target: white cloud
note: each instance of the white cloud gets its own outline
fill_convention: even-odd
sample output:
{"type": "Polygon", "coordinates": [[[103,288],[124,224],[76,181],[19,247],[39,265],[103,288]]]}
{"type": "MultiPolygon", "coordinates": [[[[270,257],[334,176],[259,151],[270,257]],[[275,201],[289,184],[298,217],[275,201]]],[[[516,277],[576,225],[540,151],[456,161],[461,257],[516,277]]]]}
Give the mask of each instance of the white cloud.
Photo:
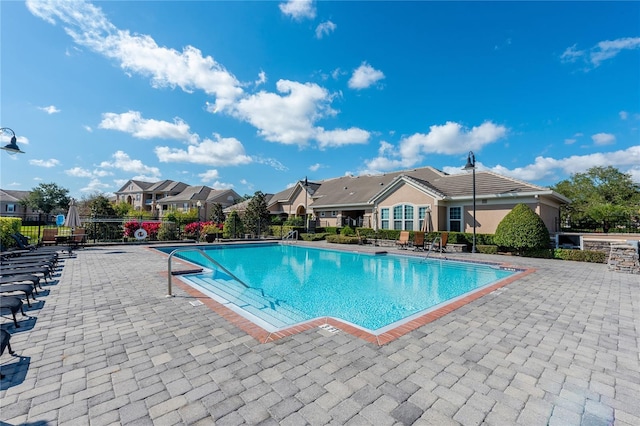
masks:
{"type": "Polygon", "coordinates": [[[214,169],[210,169],[212,170],[208,170],[205,172],[197,175],[201,178],[202,182],[209,182],[215,179],[219,179],[219,172],[214,169]]]}
{"type": "Polygon", "coordinates": [[[575,43],[574,45],[567,48],[560,57],[561,61],[567,63],[573,63],[585,56],[585,51],[581,50],[577,50],[575,43]]]}
{"type": "Polygon", "coordinates": [[[265,72],[261,70],[258,75],[258,79],[254,82],[255,86],[258,86],[263,84],[266,83],[267,79],[266,74],[265,72]]]}
{"type": "Polygon", "coordinates": [[[301,20],[305,18],[314,19],[316,15],[316,10],[312,0],[288,0],[287,2],[278,4],[282,13],[296,20],[301,20]]]}
{"type": "Polygon", "coordinates": [[[137,138],[144,139],[150,139],[155,138],[184,140],[194,142],[198,139],[197,135],[189,133],[190,126],[180,119],[175,118],[173,123],[159,120],[149,119],[142,118],[140,112],[134,111],[130,111],[121,114],[113,113],[104,113],[98,128],[121,131],[130,134],[137,138]]]}
{"type": "Polygon", "coordinates": [[[285,166],[279,161],[275,159],[271,158],[267,158],[256,156],[252,157],[252,161],[257,164],[264,164],[272,167],[276,170],[281,171],[286,171],[289,169],[285,166]]]}
{"type": "Polygon", "coordinates": [[[436,125],[430,126],[430,131],[426,134],[418,133],[404,138],[400,141],[397,149],[391,144],[387,142],[381,142],[377,157],[366,162],[366,173],[373,173],[414,166],[422,161],[425,154],[445,154],[450,155],[464,153],[470,151],[479,151],[486,145],[493,143],[506,136],[507,128],[488,121],[480,125],[467,130],[460,124],[453,122],[448,122],[443,125],[436,125]]]}
{"type": "MultiPolygon", "coordinates": [[[[256,127],[259,135],[269,141],[304,146],[317,135],[324,135],[325,129],[313,127],[317,120],[338,114],[330,106],[336,95],[315,84],[281,80],[276,85],[278,93],[262,91],[250,96],[241,89],[252,84],[242,84],[227,70],[210,56],[205,56],[196,47],[188,46],[179,51],[168,47],[159,46],[149,35],[132,34],[113,25],[99,7],[85,2],[61,2],[53,0],[27,0],[27,6],[31,13],[53,24],[60,24],[75,43],[116,61],[128,76],[134,73],[151,78],[152,87],[179,87],[188,94],[197,89],[215,97],[215,101],[206,103],[208,111],[227,113],[256,127]]],[[[189,133],[189,126],[177,117],[173,122],[145,119],[136,110],[121,114],[115,113],[104,113],[100,127],[129,133],[140,139],[161,138],[184,140],[198,145],[199,136],[189,133]]],[[[280,5],[284,13],[295,18],[316,16],[313,1],[291,1],[280,5]]],[[[385,77],[382,73],[363,63],[351,79],[355,87],[364,88],[385,77]]],[[[260,71],[255,85],[266,83],[266,73],[260,71]]],[[[336,135],[346,131],[337,128],[336,135]]],[[[334,79],[341,73],[336,70],[334,79]]],[[[320,147],[326,142],[322,139],[320,147]]]]}
{"type": "Polygon", "coordinates": [[[317,119],[336,114],[329,106],[332,97],[327,90],[313,83],[304,84],[287,80],[279,80],[276,84],[277,90],[284,95],[262,91],[238,101],[234,115],[249,122],[258,129],[258,133],[268,141],[301,146],[305,145],[316,134],[313,124],[317,119]]]}
{"type": "Polygon", "coordinates": [[[93,177],[93,176],[92,172],[86,169],[84,169],[80,167],[74,167],[74,168],[66,170],[65,171],[66,174],[70,176],[77,177],[82,177],[84,178],[93,177]]]}
{"type": "Polygon", "coordinates": [[[207,139],[188,146],[186,150],[174,148],[158,146],[154,150],[160,162],[183,162],[213,166],[226,166],[248,164],[252,162],[251,158],[246,155],[244,148],[240,141],[234,138],[221,138],[220,135],[214,134],[214,140],[207,139]]]}
{"type": "Polygon", "coordinates": [[[607,145],[615,143],[616,139],[614,135],[606,133],[599,133],[591,136],[591,137],[595,144],[600,146],[603,145],[607,145]]]}
{"type": "Polygon", "coordinates": [[[218,181],[219,175],[218,170],[212,169],[198,175],[203,183],[207,184],[213,188],[218,189],[231,189],[235,186],[229,183],[225,183],[218,181]]]}
{"type": "Polygon", "coordinates": [[[574,45],[566,49],[560,57],[561,61],[567,63],[574,63],[580,59],[588,63],[591,68],[596,68],[604,61],[613,58],[624,50],[634,50],[640,48],[640,37],[626,37],[613,40],[600,41],[588,51],[584,50],[580,50],[574,45]]]}
{"type": "Polygon", "coordinates": [[[579,156],[575,155],[567,158],[557,159],[546,157],[537,157],[534,163],[526,166],[513,169],[509,169],[500,165],[490,168],[494,172],[504,175],[527,181],[534,181],[546,178],[554,178],[557,171],[560,171],[565,174],[573,174],[586,171],[590,168],[598,166],[602,167],[611,166],[615,167],[624,173],[626,173],[625,169],[634,176],[634,181],[640,183],[640,169],[637,164],[640,164],[640,144],[626,149],[607,153],[597,153],[579,156]]]}
{"type": "Polygon", "coordinates": [[[33,160],[29,160],[29,164],[40,167],[49,168],[55,167],[56,166],[60,164],[60,162],[56,159],[43,160],[31,159],[33,160]]]}
{"type": "Polygon", "coordinates": [[[564,143],[568,145],[574,144],[577,140],[574,138],[568,138],[564,140],[564,143]]]}
{"type": "Polygon", "coordinates": [[[333,32],[334,32],[337,27],[338,26],[334,23],[330,21],[320,23],[316,28],[315,33],[317,39],[320,39],[324,37],[322,36],[328,35],[333,32]]]}
{"type": "Polygon", "coordinates": [[[131,35],[127,30],[120,30],[110,23],[100,8],[86,2],[61,2],[53,0],[27,0],[27,6],[31,13],[53,24],[60,22],[69,36],[78,44],[118,61],[124,70],[151,77],[154,87],[178,87],[187,92],[197,89],[216,97],[215,110],[220,112],[235,101],[243,92],[236,78],[210,56],[203,56],[200,50],[191,46],[185,47],[182,51],[158,46],[151,37],[144,35],[131,35]]]}
{"type": "Polygon", "coordinates": [[[80,189],[81,192],[88,193],[101,192],[101,193],[106,189],[110,188],[110,185],[104,183],[99,180],[100,179],[95,179],[91,179],[89,183],[84,187],[80,189]]]}
{"type": "Polygon", "coordinates": [[[624,111],[620,111],[619,114],[620,118],[623,120],[627,120],[628,118],[628,112],[624,111]]]}
{"type": "Polygon", "coordinates": [[[90,133],[94,131],[93,130],[90,126],[86,125],[83,126],[83,127],[86,131],[90,133]]]}
{"type": "Polygon", "coordinates": [[[48,114],[53,114],[62,112],[53,105],[49,105],[51,106],[41,107],[39,107],[37,108],[47,113],[48,114]]]}
{"type": "Polygon", "coordinates": [[[352,144],[366,144],[368,141],[370,136],[370,132],[357,128],[352,128],[344,130],[345,129],[339,129],[328,131],[326,131],[322,128],[317,128],[317,133],[315,138],[318,142],[319,147],[322,149],[329,147],[339,147],[352,144]]]}
{"type": "Polygon", "coordinates": [[[144,165],[140,160],[131,159],[127,154],[119,150],[112,155],[114,160],[110,162],[106,161],[102,162],[99,167],[104,168],[113,168],[121,170],[128,173],[133,173],[144,174],[146,179],[148,175],[153,180],[158,180],[161,175],[159,168],[144,165]]]}
{"type": "Polygon", "coordinates": [[[384,74],[380,71],[375,69],[364,61],[357,69],[355,69],[348,83],[348,87],[352,89],[363,89],[369,87],[380,80],[385,78],[384,74]]]}
{"type": "Polygon", "coordinates": [[[309,166],[309,170],[314,172],[318,170],[322,167],[324,167],[319,163],[312,164],[314,165],[309,166]]]}

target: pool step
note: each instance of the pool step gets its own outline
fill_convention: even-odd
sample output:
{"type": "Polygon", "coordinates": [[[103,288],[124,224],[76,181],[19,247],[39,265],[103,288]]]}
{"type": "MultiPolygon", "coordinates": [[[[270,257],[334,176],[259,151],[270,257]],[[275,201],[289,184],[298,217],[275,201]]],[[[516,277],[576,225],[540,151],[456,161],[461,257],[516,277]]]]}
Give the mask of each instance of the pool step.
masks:
{"type": "Polygon", "coordinates": [[[219,296],[277,328],[283,328],[309,319],[307,315],[281,301],[267,295],[263,297],[259,289],[247,288],[224,274],[215,271],[212,273],[206,273],[193,275],[189,277],[189,281],[195,285],[200,287],[219,296]]]}

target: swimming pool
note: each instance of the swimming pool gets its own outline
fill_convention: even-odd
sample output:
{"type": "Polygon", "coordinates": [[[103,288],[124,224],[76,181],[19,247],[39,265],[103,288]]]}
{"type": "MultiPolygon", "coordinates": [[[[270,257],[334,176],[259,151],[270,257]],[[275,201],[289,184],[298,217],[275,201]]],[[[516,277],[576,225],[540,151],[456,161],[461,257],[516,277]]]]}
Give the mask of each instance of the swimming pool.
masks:
{"type": "MultiPolygon", "coordinates": [[[[212,267],[201,254],[191,251],[175,255],[206,268],[203,272],[180,277],[184,282],[255,322],[268,331],[275,331],[319,317],[332,317],[375,334],[383,332],[410,318],[513,275],[515,271],[483,264],[435,259],[413,256],[351,252],[286,244],[252,244],[254,245],[198,246],[250,288],[247,288],[228,274],[212,267]]],[[[160,248],[167,254],[174,248],[160,248]]]]}

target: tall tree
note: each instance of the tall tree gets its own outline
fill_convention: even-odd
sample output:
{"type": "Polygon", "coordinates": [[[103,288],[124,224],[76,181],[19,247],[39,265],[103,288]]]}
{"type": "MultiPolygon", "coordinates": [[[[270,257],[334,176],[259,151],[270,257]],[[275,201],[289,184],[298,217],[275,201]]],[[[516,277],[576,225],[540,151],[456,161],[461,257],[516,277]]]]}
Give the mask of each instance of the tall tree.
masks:
{"type": "Polygon", "coordinates": [[[24,205],[29,207],[35,211],[40,211],[47,214],[54,212],[62,212],[66,210],[70,203],[69,190],[61,187],[54,183],[41,183],[36,188],[32,189],[29,195],[22,203],[24,205]]]}
{"type": "Polygon", "coordinates": [[[210,220],[214,222],[215,223],[224,223],[225,219],[225,215],[223,210],[223,206],[219,203],[214,203],[212,206],[212,212],[211,210],[210,220]]]}
{"type": "Polygon", "coordinates": [[[587,219],[601,224],[606,231],[608,227],[608,223],[619,218],[628,218],[632,215],[638,215],[640,211],[640,185],[633,182],[631,175],[623,173],[613,167],[592,167],[585,172],[572,175],[570,179],[559,182],[552,189],[570,198],[573,202],[563,209],[563,220],[568,216],[573,220],[583,220],[587,219]]]}
{"type": "Polygon", "coordinates": [[[259,235],[264,232],[267,231],[270,224],[270,214],[268,210],[265,196],[261,191],[257,191],[249,201],[243,217],[244,226],[246,231],[253,233],[255,235],[259,235]]]}

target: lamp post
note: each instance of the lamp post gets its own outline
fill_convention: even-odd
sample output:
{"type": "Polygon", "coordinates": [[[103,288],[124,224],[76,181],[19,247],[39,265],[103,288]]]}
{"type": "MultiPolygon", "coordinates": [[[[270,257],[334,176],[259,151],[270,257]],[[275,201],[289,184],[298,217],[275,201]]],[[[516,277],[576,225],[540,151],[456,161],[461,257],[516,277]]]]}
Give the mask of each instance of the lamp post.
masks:
{"type": "Polygon", "coordinates": [[[2,147],[0,147],[0,149],[8,151],[11,154],[22,153],[26,153],[20,149],[17,144],[17,141],[15,133],[12,129],[8,128],[4,127],[6,128],[0,128],[1,133],[2,132],[10,132],[12,135],[10,142],[10,143],[2,147]]]}
{"type": "Polygon", "coordinates": [[[199,199],[196,204],[198,213],[198,219],[197,236],[197,240],[199,243],[201,226],[200,212],[202,205],[202,203],[199,199]]]}
{"type": "Polygon", "coordinates": [[[308,214],[307,210],[308,208],[308,203],[307,199],[308,195],[308,181],[306,176],[305,179],[304,183],[305,191],[305,233],[308,233],[308,214]]]}
{"type": "Polygon", "coordinates": [[[472,182],[473,190],[473,232],[472,253],[476,253],[476,183],[475,176],[476,162],[474,153],[471,151],[469,151],[468,156],[467,163],[464,167],[464,170],[472,170],[473,176],[472,182]]]}

